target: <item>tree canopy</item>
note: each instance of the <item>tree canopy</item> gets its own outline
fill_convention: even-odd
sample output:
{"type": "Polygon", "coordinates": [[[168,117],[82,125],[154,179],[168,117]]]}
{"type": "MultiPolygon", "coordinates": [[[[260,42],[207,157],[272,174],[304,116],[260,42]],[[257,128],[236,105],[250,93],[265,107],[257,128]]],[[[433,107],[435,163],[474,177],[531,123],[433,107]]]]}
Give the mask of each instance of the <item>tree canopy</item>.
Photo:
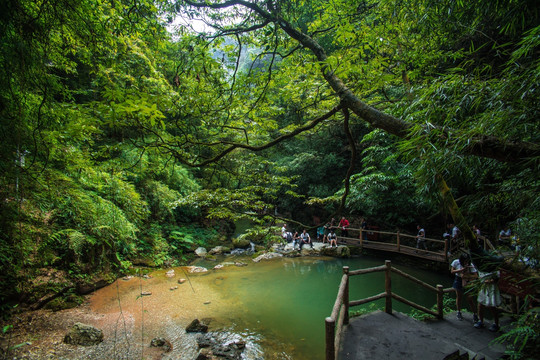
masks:
{"type": "Polygon", "coordinates": [[[248,216],[264,225],[282,218],[313,227],[313,216],[328,217],[337,213],[367,217],[382,227],[407,229],[419,222],[430,223],[438,230],[451,215],[460,226],[477,223],[493,237],[499,228],[509,223],[520,234],[528,256],[538,259],[540,205],[538,201],[540,145],[539,133],[540,15],[535,0],[476,1],[391,0],[175,1],[10,0],[0,4],[0,119],[1,271],[8,296],[24,292],[25,281],[45,265],[68,269],[76,276],[110,270],[123,271],[143,258],[156,266],[185,259],[194,246],[230,238],[231,221],[248,216]]]}

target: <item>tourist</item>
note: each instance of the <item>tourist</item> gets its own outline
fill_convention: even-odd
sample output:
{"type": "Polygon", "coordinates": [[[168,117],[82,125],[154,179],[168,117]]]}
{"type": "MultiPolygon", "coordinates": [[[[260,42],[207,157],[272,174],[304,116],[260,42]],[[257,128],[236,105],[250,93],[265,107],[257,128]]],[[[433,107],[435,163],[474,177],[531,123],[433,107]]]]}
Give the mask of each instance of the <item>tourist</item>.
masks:
{"type": "Polygon", "coordinates": [[[363,240],[367,240],[367,222],[365,218],[362,218],[361,221],[361,226],[360,224],[361,232],[361,237],[363,240]]]}
{"type": "Polygon", "coordinates": [[[342,218],[340,221],[339,226],[341,229],[341,236],[346,237],[348,237],[348,228],[350,224],[348,220],[344,217],[342,217],[342,218]]]}
{"type": "Polygon", "coordinates": [[[295,233],[293,235],[293,251],[296,247],[296,245],[299,245],[300,247],[300,237],[297,231],[295,231],[295,233]]]}
{"type": "Polygon", "coordinates": [[[499,236],[499,244],[510,244],[510,241],[512,233],[508,226],[507,226],[502,230],[500,231],[499,236]]]}
{"type": "Polygon", "coordinates": [[[502,301],[497,283],[501,273],[498,271],[488,273],[484,273],[480,272],[481,286],[477,297],[478,307],[478,314],[479,320],[474,325],[475,328],[479,329],[484,327],[484,308],[489,308],[493,316],[494,323],[489,328],[490,331],[495,332],[499,330],[499,315],[497,307],[502,303],[502,301]]]}
{"type": "Polygon", "coordinates": [[[457,241],[457,240],[459,237],[461,233],[460,229],[459,229],[456,224],[454,227],[453,225],[452,232],[452,238],[457,241]]]}
{"type": "Polygon", "coordinates": [[[335,245],[337,248],[337,236],[334,229],[331,229],[329,234],[328,237],[330,243],[330,247],[333,247],[335,245]]]}
{"type": "Polygon", "coordinates": [[[476,267],[471,262],[469,255],[465,253],[462,253],[459,258],[454,260],[451,264],[451,273],[456,275],[453,283],[453,287],[456,293],[457,320],[464,320],[461,312],[463,295],[465,295],[469,304],[470,308],[473,312],[473,323],[475,323],[479,320],[475,310],[476,310],[473,299],[469,294],[464,294],[464,289],[469,281],[475,278],[478,276],[476,267]]]}
{"type": "Polygon", "coordinates": [[[459,238],[461,233],[460,229],[452,224],[448,225],[452,228],[451,233],[452,235],[450,245],[450,251],[453,252],[458,250],[459,248],[459,238]]]}
{"type": "Polygon", "coordinates": [[[301,251],[304,244],[309,244],[313,249],[313,244],[310,237],[309,233],[304,229],[301,235],[300,236],[300,245],[299,250],[301,251]]]}
{"type": "MultiPolygon", "coordinates": [[[[416,245],[416,249],[420,249],[420,246],[422,246],[424,250],[427,250],[427,246],[425,240],[425,230],[419,225],[417,225],[417,228],[418,232],[416,238],[417,242],[416,245]]],[[[415,251],[418,252],[418,250],[415,251]]]]}
{"type": "Polygon", "coordinates": [[[284,223],[281,229],[281,235],[283,239],[286,239],[287,227],[286,223],[285,225],[284,223]]]}
{"type": "Polygon", "coordinates": [[[326,236],[325,233],[325,227],[323,226],[319,226],[316,231],[317,231],[317,242],[321,242],[321,240],[324,244],[326,236]]]}
{"type": "Polygon", "coordinates": [[[481,236],[481,232],[479,228],[478,229],[477,225],[473,225],[472,229],[474,234],[477,238],[480,236],[481,236]]]}
{"type": "Polygon", "coordinates": [[[442,236],[445,243],[445,246],[447,250],[447,255],[449,258],[452,254],[451,249],[451,234],[447,231],[445,231],[442,236]]]}
{"type": "MultiPolygon", "coordinates": [[[[332,223],[333,222],[329,221],[324,225],[324,230],[323,243],[327,242],[328,241],[329,243],[329,239],[328,236],[332,227],[332,223]]],[[[332,220],[334,220],[333,218],[332,220]]]]}
{"type": "Polygon", "coordinates": [[[286,233],[286,239],[287,243],[292,243],[293,249],[294,247],[294,238],[292,232],[288,231],[286,233]]]}

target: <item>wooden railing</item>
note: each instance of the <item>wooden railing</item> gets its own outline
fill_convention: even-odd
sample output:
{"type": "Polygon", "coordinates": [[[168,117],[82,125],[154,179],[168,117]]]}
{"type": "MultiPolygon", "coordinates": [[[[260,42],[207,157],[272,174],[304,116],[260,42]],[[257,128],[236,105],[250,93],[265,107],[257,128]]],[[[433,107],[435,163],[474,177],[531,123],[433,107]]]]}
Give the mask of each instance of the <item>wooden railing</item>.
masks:
{"type": "Polygon", "coordinates": [[[479,243],[483,244],[484,251],[485,250],[490,250],[497,251],[497,250],[493,244],[491,243],[489,239],[484,236],[480,235],[477,236],[479,243]]]}
{"type": "Polygon", "coordinates": [[[452,288],[443,289],[443,285],[432,286],[398,269],[391,266],[391,261],[387,260],[384,265],[375,267],[350,271],[348,266],[343,267],[343,273],[336,300],[333,307],[331,315],[325,319],[326,360],[333,360],[337,359],[341,337],[343,332],[343,325],[349,324],[349,308],[381,299],[385,299],[385,312],[392,315],[392,298],[412,307],[441,319],[443,318],[443,293],[452,292],[452,288]],[[408,300],[392,292],[391,281],[391,274],[392,272],[408,279],[432,291],[436,294],[436,298],[437,312],[408,300]],[[374,272],[385,272],[385,291],[379,294],[364,299],[351,301],[349,299],[349,277],[374,272]]]}
{"type": "MultiPolygon", "coordinates": [[[[429,238],[421,238],[428,245],[429,251],[423,248],[417,249],[417,236],[398,232],[381,231],[368,229],[369,230],[356,229],[350,228],[349,232],[356,235],[350,236],[338,236],[338,243],[392,252],[401,253],[443,262],[449,262],[449,253],[456,254],[464,248],[463,239],[454,242],[452,239],[444,240],[429,238]]],[[[485,236],[478,236],[478,240],[485,250],[496,251],[496,249],[490,241],[485,236]]]]}
{"type": "MultiPolygon", "coordinates": [[[[402,253],[413,254],[417,251],[416,246],[417,236],[398,232],[394,232],[374,230],[370,229],[366,230],[350,228],[348,233],[357,233],[358,237],[346,236],[348,237],[338,236],[338,242],[353,245],[357,245],[361,247],[372,247],[377,244],[385,246],[387,251],[402,253]]],[[[449,242],[444,240],[429,238],[426,237],[421,239],[428,245],[431,250],[418,249],[424,254],[430,254],[434,256],[440,257],[442,261],[448,261],[449,242]]]]}

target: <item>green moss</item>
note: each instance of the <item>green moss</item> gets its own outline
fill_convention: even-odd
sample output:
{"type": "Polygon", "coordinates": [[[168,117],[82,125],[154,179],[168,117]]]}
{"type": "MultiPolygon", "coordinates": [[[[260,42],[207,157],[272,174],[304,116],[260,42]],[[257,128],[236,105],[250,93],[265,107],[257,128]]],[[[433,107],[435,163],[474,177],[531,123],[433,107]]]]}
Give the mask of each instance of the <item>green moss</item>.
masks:
{"type": "Polygon", "coordinates": [[[57,311],[76,307],[82,304],[84,300],[84,298],[80,296],[73,294],[68,294],[67,296],[54,299],[45,305],[45,308],[55,311],[57,311]]]}

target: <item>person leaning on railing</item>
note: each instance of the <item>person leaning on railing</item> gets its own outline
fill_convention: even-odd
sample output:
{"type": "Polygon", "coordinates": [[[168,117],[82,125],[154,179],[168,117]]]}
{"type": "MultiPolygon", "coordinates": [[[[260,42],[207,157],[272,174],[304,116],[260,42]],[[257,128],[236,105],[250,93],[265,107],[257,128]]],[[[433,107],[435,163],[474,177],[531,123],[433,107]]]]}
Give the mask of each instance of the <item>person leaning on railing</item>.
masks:
{"type": "Polygon", "coordinates": [[[462,253],[459,258],[454,260],[451,264],[451,273],[455,275],[455,278],[453,283],[453,287],[456,293],[457,320],[464,320],[461,312],[463,295],[465,295],[471,310],[473,313],[473,324],[479,321],[478,317],[476,313],[476,309],[473,298],[469,295],[464,293],[464,289],[468,282],[478,277],[478,272],[475,266],[471,262],[469,255],[465,253],[462,253]]]}

